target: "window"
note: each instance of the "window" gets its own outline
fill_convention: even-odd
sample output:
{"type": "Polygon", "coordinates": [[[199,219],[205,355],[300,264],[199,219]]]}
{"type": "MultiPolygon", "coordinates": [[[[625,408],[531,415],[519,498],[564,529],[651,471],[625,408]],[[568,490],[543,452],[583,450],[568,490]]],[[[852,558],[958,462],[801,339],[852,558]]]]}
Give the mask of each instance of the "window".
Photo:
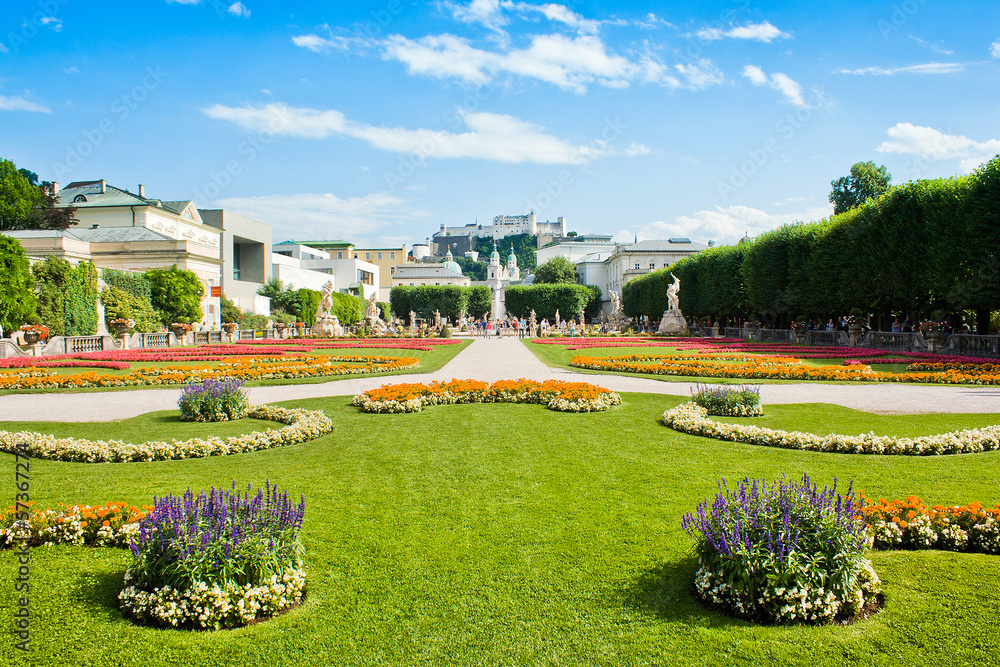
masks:
{"type": "Polygon", "coordinates": [[[649,264],[649,268],[650,270],[655,269],[655,262],[650,262],[649,264]]]}
{"type": "Polygon", "coordinates": [[[343,259],[343,253],[342,251],[338,251],[337,255],[338,259],[343,259]]]}
{"type": "Polygon", "coordinates": [[[638,262],[636,262],[634,266],[635,270],[639,270],[640,268],[640,263],[638,262]]]}
{"type": "Polygon", "coordinates": [[[395,252],[390,252],[390,259],[394,260],[396,258],[395,256],[395,252]]]}
{"type": "Polygon", "coordinates": [[[377,253],[377,258],[378,260],[382,260],[383,259],[381,251],[377,253]]]}
{"type": "Polygon", "coordinates": [[[371,258],[371,253],[369,252],[365,252],[366,260],[370,260],[371,258]]]}

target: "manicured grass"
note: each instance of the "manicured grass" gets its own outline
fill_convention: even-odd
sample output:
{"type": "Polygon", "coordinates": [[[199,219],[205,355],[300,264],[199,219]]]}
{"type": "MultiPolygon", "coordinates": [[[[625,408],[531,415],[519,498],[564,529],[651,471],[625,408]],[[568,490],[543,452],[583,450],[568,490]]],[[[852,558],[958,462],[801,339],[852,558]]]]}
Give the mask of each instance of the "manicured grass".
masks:
{"type": "MultiPolygon", "coordinates": [[[[416,368],[374,373],[366,375],[345,375],[252,381],[245,384],[249,387],[300,384],[315,384],[361,377],[378,377],[433,372],[441,368],[450,361],[472,341],[463,339],[459,344],[436,347],[431,351],[372,348],[347,348],[335,350],[317,350],[314,354],[339,355],[356,355],[398,357],[415,357],[421,362],[416,368]]],[[[135,369],[141,367],[161,368],[170,366],[211,367],[217,366],[219,362],[131,362],[131,369],[120,371],[111,369],[89,368],[74,368],[54,369],[57,373],[71,375],[87,371],[95,371],[101,374],[112,375],[127,375],[135,369]]],[[[154,388],[149,386],[126,387],[56,388],[15,390],[0,390],[0,396],[16,393],[91,392],[123,391],[154,388]]],[[[177,388],[181,385],[169,385],[177,388]]]]}
{"type": "MultiPolygon", "coordinates": [[[[122,501],[147,505],[154,494],[265,480],[307,498],[304,538],[310,580],[307,603],[282,617],[249,628],[215,633],[191,633],[134,627],[120,618],[114,601],[129,557],[125,551],[65,547],[32,550],[33,656],[30,664],[49,665],[577,665],[864,664],[887,665],[987,665],[1000,663],[1000,630],[994,621],[1000,602],[1000,557],[938,552],[878,552],[872,556],[887,591],[887,608],[872,618],[847,627],[760,627],[729,619],[701,606],[690,594],[695,565],[689,540],[679,528],[682,514],[716,491],[719,478],[798,476],[807,471],[819,483],[852,480],[871,495],[897,499],[912,493],[939,504],[1000,501],[1000,453],[931,457],[879,457],[802,452],[728,443],[676,433],[658,423],[661,412],[684,398],[625,393],[623,405],[601,414],[556,414],[538,405],[440,405],[412,415],[361,414],[345,397],[289,402],[282,405],[324,409],[337,425],[335,434],[300,445],[229,457],[131,464],[78,464],[32,461],[31,495],[38,503],[122,501]]],[[[837,407],[765,406],[771,425],[789,429],[875,430],[895,434],[993,423],[996,416],[872,417],[837,407]]],[[[0,664],[20,664],[9,635],[0,646],[0,664]]],[[[12,553],[0,558],[0,576],[10,583],[17,568],[12,553]]],[[[15,608],[13,586],[0,586],[0,608],[15,608]]],[[[3,455],[0,464],[12,470],[13,458],[3,455]]]]}

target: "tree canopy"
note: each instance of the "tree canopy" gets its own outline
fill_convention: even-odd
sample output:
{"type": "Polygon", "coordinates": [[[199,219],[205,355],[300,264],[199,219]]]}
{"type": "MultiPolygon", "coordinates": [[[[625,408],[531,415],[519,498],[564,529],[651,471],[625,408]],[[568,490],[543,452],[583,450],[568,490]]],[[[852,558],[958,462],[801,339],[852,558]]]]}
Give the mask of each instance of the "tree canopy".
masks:
{"type": "Polygon", "coordinates": [[[555,257],[536,268],[535,273],[534,284],[577,284],[578,280],[575,268],[573,264],[563,257],[555,257]]]}
{"type": "Polygon", "coordinates": [[[179,269],[176,264],[169,268],[149,270],[144,275],[150,281],[152,306],[159,311],[161,322],[166,325],[176,322],[191,323],[202,319],[201,300],[204,295],[204,286],[192,271],[179,269]]]}
{"type": "Polygon", "coordinates": [[[857,207],[869,200],[884,194],[890,187],[891,175],[884,165],[876,166],[872,161],[855,163],[851,168],[850,175],[841,177],[831,182],[832,188],[829,198],[830,202],[834,204],[834,214],[840,214],[857,207]]]}
{"type": "Polygon", "coordinates": [[[35,312],[36,300],[34,289],[34,280],[31,274],[27,257],[19,242],[12,238],[0,236],[0,327],[5,333],[26,323],[26,318],[35,312]]]}
{"type": "Polygon", "coordinates": [[[64,230],[78,221],[75,217],[76,208],[71,206],[58,208],[53,184],[48,182],[39,183],[37,174],[27,169],[18,169],[12,161],[0,158],[0,230],[41,229],[53,229],[64,230]]]}

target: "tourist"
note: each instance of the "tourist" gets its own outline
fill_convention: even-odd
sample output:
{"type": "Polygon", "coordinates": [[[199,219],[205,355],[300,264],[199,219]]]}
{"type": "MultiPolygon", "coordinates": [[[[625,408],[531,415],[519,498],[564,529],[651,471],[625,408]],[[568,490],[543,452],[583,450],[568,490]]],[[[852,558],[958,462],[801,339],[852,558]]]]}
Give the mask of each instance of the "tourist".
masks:
{"type": "Polygon", "coordinates": [[[576,323],[575,319],[571,320],[570,319],[569,328],[570,336],[571,338],[575,338],[576,328],[576,323]]]}

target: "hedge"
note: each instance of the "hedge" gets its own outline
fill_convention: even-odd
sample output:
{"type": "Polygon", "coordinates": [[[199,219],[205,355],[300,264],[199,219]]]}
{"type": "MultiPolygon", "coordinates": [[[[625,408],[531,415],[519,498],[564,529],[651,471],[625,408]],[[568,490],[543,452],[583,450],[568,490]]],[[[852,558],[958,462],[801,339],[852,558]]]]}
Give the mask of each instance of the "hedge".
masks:
{"type": "Polygon", "coordinates": [[[151,301],[151,286],[149,281],[143,274],[107,268],[101,269],[101,278],[107,285],[115,287],[123,291],[149,302],[151,301]]]}
{"type": "Polygon", "coordinates": [[[622,291],[626,315],[658,317],[666,308],[666,289],[672,272],[681,280],[680,307],[688,317],[718,317],[740,320],[754,316],[782,328],[799,315],[823,318],[844,315],[854,308],[886,317],[894,314],[925,316],[938,309],[952,311],[975,310],[979,332],[986,333],[991,312],[1000,308],[1000,167],[1000,155],[967,176],[907,182],[854,209],[818,222],[786,225],[766,233],[749,243],[710,249],[688,257],[669,267],[629,281],[622,291]]]}
{"type": "Polygon", "coordinates": [[[463,310],[468,318],[480,318],[490,313],[491,304],[491,289],[486,286],[467,287],[452,285],[435,286],[429,285],[419,286],[395,286],[390,291],[390,310],[409,324],[409,314],[412,310],[420,318],[431,319],[436,311],[440,312],[442,318],[449,318],[457,323],[463,310]]]}
{"type": "Polygon", "coordinates": [[[561,318],[565,320],[575,318],[579,312],[590,306],[594,295],[593,291],[589,286],[573,284],[539,284],[529,286],[515,285],[507,288],[505,304],[507,312],[517,317],[527,318],[533,308],[538,319],[554,320],[555,314],[558,309],[561,318]]]}
{"type": "Polygon", "coordinates": [[[31,271],[38,288],[37,303],[37,314],[50,331],[50,335],[94,335],[97,330],[97,270],[91,262],[82,262],[74,267],[65,259],[51,256],[32,266],[31,271]]]}

